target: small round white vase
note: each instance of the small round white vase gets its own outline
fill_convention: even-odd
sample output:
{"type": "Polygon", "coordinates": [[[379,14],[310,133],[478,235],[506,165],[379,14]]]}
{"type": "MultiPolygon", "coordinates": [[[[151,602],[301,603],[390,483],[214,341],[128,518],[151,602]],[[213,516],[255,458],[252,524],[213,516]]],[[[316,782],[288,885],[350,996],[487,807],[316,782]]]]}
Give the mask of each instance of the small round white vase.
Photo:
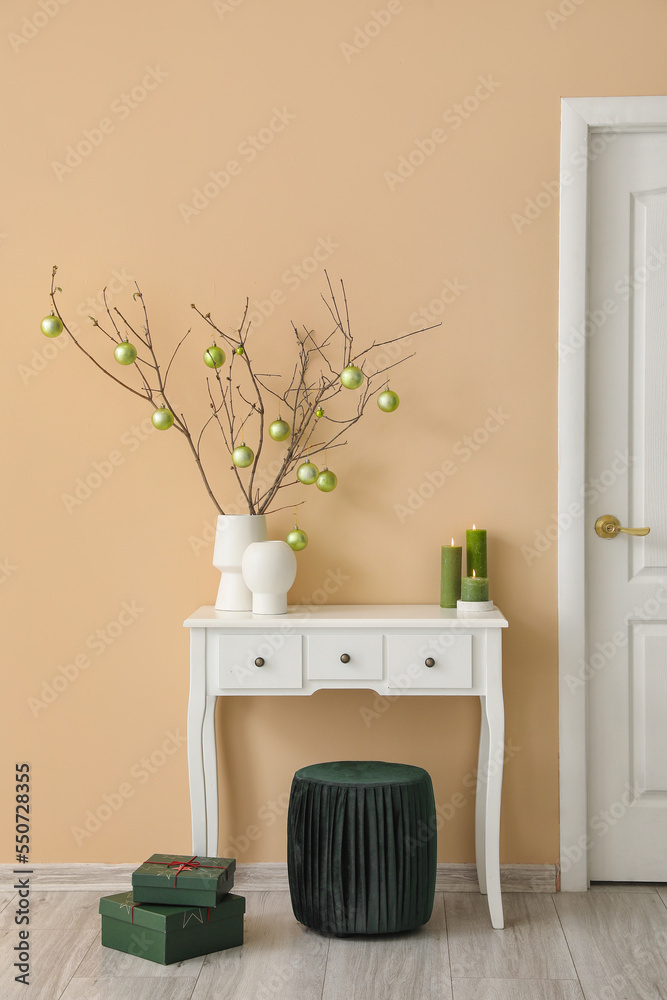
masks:
{"type": "Polygon", "coordinates": [[[252,611],[252,595],[242,576],[241,564],[242,556],[249,544],[267,540],[266,515],[219,515],[217,520],[213,559],[213,565],[222,573],[215,605],[216,610],[227,611],[252,611]]]}
{"type": "Polygon", "coordinates": [[[253,542],[247,547],[242,556],[242,572],[245,583],[252,593],[252,613],[270,615],[285,614],[287,610],[287,594],[296,577],[297,563],[295,553],[286,542],[278,540],[253,542]]]}

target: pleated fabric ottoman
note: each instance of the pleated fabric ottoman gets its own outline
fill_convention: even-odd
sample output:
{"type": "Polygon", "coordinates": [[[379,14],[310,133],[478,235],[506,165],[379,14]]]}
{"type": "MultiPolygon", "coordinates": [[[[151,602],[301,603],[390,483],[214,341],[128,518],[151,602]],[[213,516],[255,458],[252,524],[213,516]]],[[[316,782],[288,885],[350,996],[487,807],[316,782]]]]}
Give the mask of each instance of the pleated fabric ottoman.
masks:
{"type": "Polygon", "coordinates": [[[296,920],[313,929],[334,935],[373,934],[411,930],[429,921],[434,903],[437,840],[435,804],[431,778],[424,769],[411,765],[374,761],[339,761],[312,765],[298,770],[293,779],[288,814],[288,872],[292,906],[296,920]]]}

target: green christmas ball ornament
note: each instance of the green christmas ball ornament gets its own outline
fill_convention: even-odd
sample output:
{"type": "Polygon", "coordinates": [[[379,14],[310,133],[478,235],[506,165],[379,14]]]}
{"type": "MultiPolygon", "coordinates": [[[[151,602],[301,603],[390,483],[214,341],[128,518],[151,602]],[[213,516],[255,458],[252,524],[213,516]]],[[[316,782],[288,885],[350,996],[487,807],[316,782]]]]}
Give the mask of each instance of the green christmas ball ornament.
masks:
{"type": "Polygon", "coordinates": [[[311,462],[307,461],[300,465],[297,470],[297,478],[302,484],[311,485],[316,482],[319,474],[318,468],[311,462]]]}
{"type": "Polygon", "coordinates": [[[137,348],[126,340],[116,346],[114,350],[114,356],[117,363],[126,366],[133,364],[137,357],[137,348]]]}
{"type": "Polygon", "coordinates": [[[324,416],[324,409],[320,406],[315,410],[315,415],[318,419],[324,416]]]}
{"type": "Polygon", "coordinates": [[[317,488],[323,492],[331,492],[336,488],[338,480],[336,474],[326,468],[318,475],[316,482],[317,488]]]}
{"type": "Polygon", "coordinates": [[[340,381],[344,387],[352,390],[360,387],[364,379],[364,375],[360,368],[353,365],[348,365],[342,372],[340,376],[340,381]]]}
{"type": "Polygon", "coordinates": [[[291,430],[290,425],[284,420],[280,418],[272,422],[269,427],[269,434],[272,439],[277,442],[281,442],[285,440],[290,436],[291,430]]]}
{"type": "Polygon", "coordinates": [[[393,412],[398,408],[400,400],[398,394],[392,390],[387,389],[379,394],[377,401],[379,409],[385,412],[393,412]]]}
{"type": "Polygon", "coordinates": [[[174,422],[174,416],[171,410],[164,406],[160,407],[154,411],[151,417],[152,422],[156,429],[161,430],[166,430],[172,427],[174,422]]]}
{"type": "Polygon", "coordinates": [[[308,545],[308,537],[305,531],[295,526],[288,534],[285,539],[294,552],[303,550],[308,545]]]}
{"type": "Polygon", "coordinates": [[[204,352],[203,358],[205,363],[209,368],[216,369],[220,368],[225,363],[225,352],[214,343],[204,352]]]}
{"type": "Polygon", "coordinates": [[[235,349],[235,353],[238,355],[242,355],[245,353],[243,344],[239,344],[235,349]]]}
{"type": "Polygon", "coordinates": [[[254,454],[251,448],[243,444],[235,448],[232,453],[232,460],[235,466],[242,468],[247,468],[254,462],[254,454]]]}
{"type": "Polygon", "coordinates": [[[63,324],[59,317],[52,313],[51,314],[43,318],[40,325],[42,334],[49,338],[54,338],[59,336],[63,330],[63,324]]]}

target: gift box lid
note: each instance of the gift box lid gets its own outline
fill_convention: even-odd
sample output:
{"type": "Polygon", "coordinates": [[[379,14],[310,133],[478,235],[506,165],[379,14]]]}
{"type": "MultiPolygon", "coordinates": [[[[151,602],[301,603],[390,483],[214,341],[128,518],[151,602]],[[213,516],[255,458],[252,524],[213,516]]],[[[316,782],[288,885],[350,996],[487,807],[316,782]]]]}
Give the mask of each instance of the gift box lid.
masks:
{"type": "Polygon", "coordinates": [[[99,913],[138,926],[149,928],[165,933],[181,930],[186,927],[215,922],[245,913],[245,898],[229,892],[218,905],[213,907],[200,907],[158,904],[133,903],[133,892],[124,892],[100,898],[99,913]]]}
{"type": "Polygon", "coordinates": [[[220,883],[225,884],[234,872],[236,865],[236,859],[193,856],[181,856],[165,854],[154,854],[132,873],[132,885],[172,887],[186,886],[192,889],[215,890],[220,883]]]}

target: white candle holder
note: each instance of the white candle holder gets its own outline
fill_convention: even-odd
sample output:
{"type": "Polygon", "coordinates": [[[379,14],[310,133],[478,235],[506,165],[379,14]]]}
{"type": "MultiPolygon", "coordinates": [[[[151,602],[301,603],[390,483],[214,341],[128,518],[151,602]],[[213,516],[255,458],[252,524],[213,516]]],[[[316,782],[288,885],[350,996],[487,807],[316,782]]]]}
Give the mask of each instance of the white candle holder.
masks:
{"type": "Polygon", "coordinates": [[[480,601],[476,602],[457,600],[457,614],[467,616],[477,614],[484,614],[494,610],[494,601],[480,601]]]}

